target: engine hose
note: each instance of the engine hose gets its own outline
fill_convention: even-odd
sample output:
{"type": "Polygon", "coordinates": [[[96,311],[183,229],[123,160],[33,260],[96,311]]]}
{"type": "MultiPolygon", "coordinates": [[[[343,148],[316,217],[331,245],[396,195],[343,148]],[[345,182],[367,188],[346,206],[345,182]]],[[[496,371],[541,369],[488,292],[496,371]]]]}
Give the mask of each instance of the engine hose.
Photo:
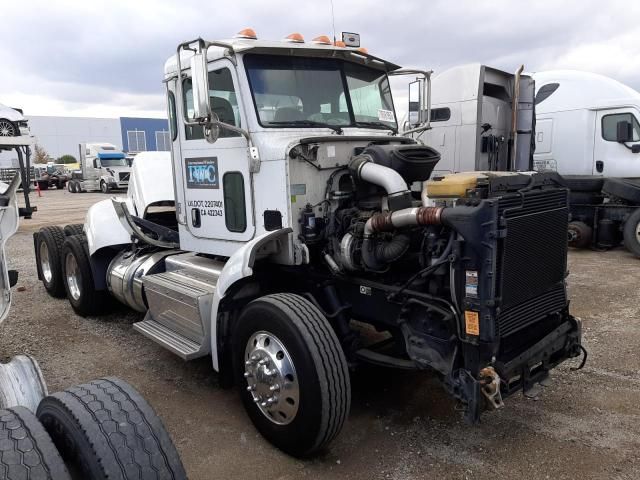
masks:
{"type": "Polygon", "coordinates": [[[406,253],[410,245],[410,239],[407,235],[399,234],[394,236],[391,240],[378,245],[376,245],[372,236],[365,235],[362,245],[362,259],[367,268],[374,271],[381,271],[386,268],[386,265],[399,259],[406,253]]]}
{"type": "Polygon", "coordinates": [[[404,255],[410,246],[410,239],[407,235],[399,234],[392,238],[392,240],[377,245],[375,249],[375,256],[381,263],[390,263],[396,261],[404,255]]]}

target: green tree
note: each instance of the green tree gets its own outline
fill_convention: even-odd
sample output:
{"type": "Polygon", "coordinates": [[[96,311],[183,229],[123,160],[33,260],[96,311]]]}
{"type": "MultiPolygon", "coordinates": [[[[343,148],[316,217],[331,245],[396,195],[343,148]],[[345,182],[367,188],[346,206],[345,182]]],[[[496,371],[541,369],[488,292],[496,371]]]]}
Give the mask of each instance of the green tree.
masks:
{"type": "Polygon", "coordinates": [[[75,157],[71,155],[67,154],[64,155],[58,158],[56,163],[63,164],[67,164],[76,163],[77,161],[75,157]]]}

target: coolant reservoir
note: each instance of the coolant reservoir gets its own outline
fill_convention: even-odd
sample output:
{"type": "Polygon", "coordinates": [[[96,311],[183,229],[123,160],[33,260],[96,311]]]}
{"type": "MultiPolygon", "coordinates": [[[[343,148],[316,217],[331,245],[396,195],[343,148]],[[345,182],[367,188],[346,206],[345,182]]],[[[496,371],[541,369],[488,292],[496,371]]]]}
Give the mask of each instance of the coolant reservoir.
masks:
{"type": "Polygon", "coordinates": [[[486,179],[486,175],[480,172],[463,172],[448,175],[438,180],[430,180],[426,182],[426,193],[429,198],[456,198],[465,197],[468,190],[475,189],[479,180],[486,179]]]}

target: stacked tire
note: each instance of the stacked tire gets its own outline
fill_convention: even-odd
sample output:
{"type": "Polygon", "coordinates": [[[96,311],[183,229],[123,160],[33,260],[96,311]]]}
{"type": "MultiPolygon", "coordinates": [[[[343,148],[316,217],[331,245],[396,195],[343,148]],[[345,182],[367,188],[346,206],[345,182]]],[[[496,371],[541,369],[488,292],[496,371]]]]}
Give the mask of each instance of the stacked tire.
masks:
{"type": "Polygon", "coordinates": [[[131,385],[117,378],[101,378],[46,397],[39,404],[36,415],[25,408],[17,407],[0,410],[0,478],[10,480],[39,480],[104,479],[177,480],[186,479],[186,474],[177,451],[160,419],[153,409],[131,385]]]}

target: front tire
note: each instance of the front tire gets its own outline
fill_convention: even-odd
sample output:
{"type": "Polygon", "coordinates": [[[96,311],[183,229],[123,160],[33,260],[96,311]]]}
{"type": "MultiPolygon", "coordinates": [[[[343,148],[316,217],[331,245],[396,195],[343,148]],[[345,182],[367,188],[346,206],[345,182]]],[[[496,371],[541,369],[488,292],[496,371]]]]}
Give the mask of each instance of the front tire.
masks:
{"type": "Polygon", "coordinates": [[[623,238],[625,247],[636,256],[640,257],[640,208],[637,208],[626,221],[623,228],[623,238]]]}
{"type": "Polygon", "coordinates": [[[95,315],[104,311],[107,304],[108,295],[107,291],[96,291],[90,263],[85,234],[68,235],[64,241],[62,259],[62,267],[64,286],[69,302],[76,313],[82,316],[95,315]]]}
{"type": "Polygon", "coordinates": [[[106,182],[102,181],[101,181],[100,185],[100,189],[103,194],[109,194],[110,190],[110,188],[108,184],[106,182]]]}
{"type": "Polygon", "coordinates": [[[12,137],[19,136],[20,134],[19,130],[13,122],[7,119],[0,118],[0,137],[12,137]]]}
{"type": "Polygon", "coordinates": [[[286,453],[299,457],[309,456],[324,448],[341,430],[349,412],[351,392],[347,363],[338,339],[327,320],[314,305],[302,297],[292,294],[275,294],[262,297],[249,303],[242,311],[233,334],[234,371],[244,406],[254,425],[267,440],[286,453]]]}
{"type": "Polygon", "coordinates": [[[186,480],[186,474],[177,451],[162,422],[153,409],[135,389],[124,381],[114,378],[101,378],[46,397],[39,405],[37,415],[49,433],[65,460],[82,474],[79,478],[97,480],[117,479],[130,480],[186,480]]]}

